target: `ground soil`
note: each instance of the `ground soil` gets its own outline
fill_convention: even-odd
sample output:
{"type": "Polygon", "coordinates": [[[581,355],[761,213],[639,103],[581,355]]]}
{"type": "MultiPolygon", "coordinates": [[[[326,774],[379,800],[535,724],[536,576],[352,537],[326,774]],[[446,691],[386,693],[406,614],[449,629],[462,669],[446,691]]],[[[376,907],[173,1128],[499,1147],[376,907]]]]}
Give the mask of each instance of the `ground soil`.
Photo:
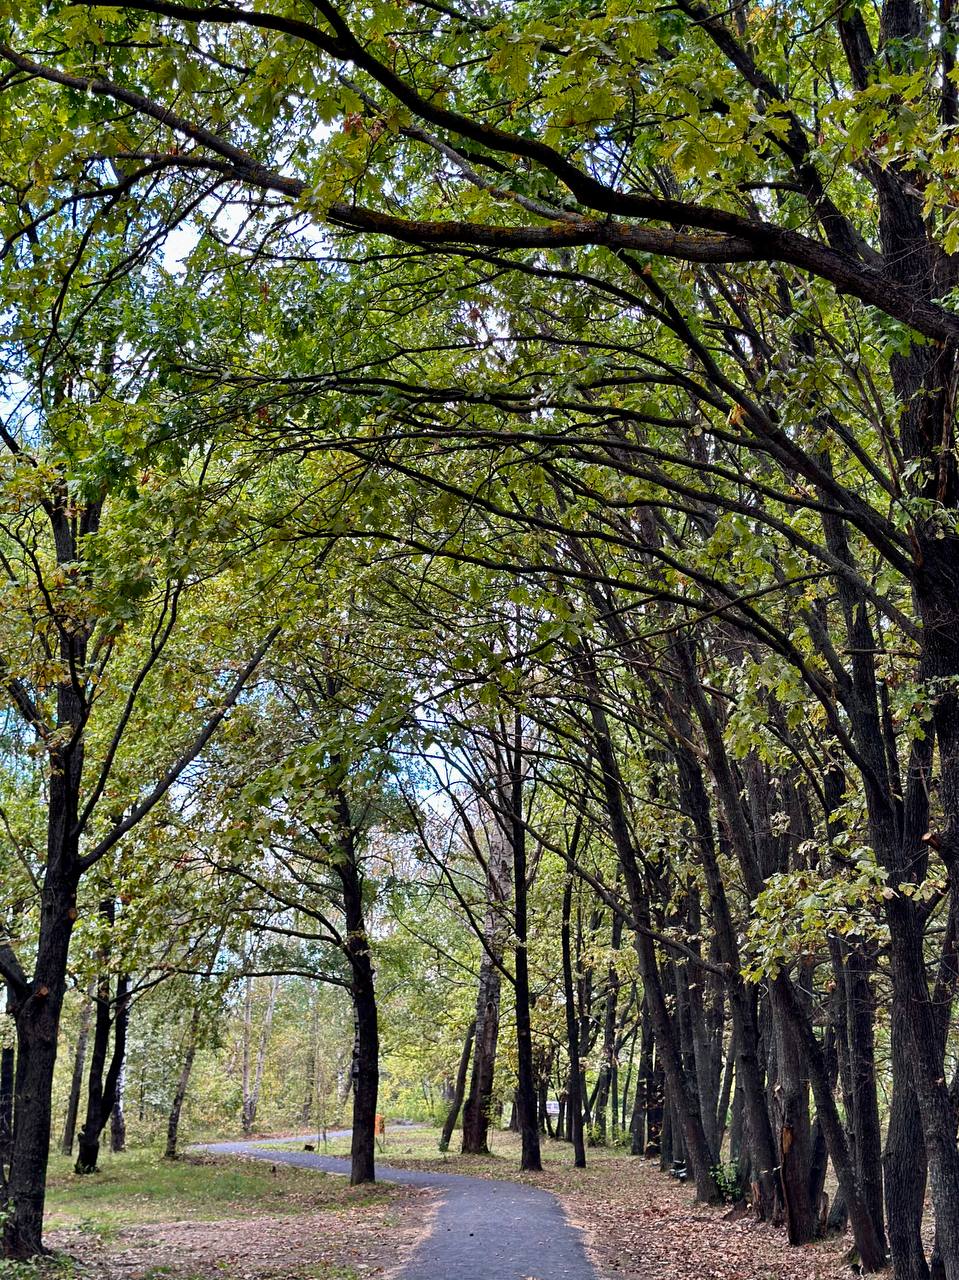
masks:
{"type": "Polygon", "coordinates": [[[555,1193],[571,1221],[583,1230],[585,1243],[598,1274],[606,1280],[854,1280],[855,1272],[849,1260],[851,1237],[833,1237],[805,1247],[789,1247],[783,1229],[756,1222],[752,1216],[732,1213],[728,1207],[710,1207],[694,1203],[692,1188],[660,1172],[658,1163],[600,1150],[587,1152],[588,1168],[582,1172],[571,1167],[571,1147],[561,1143],[544,1144],[544,1173],[518,1174],[512,1135],[495,1134],[497,1156],[416,1158],[406,1154],[388,1157],[398,1167],[517,1180],[555,1193]]]}
{"type": "MultiPolygon", "coordinates": [[[[150,1221],[149,1206],[104,1232],[79,1221],[53,1234],[49,1242],[78,1261],[80,1275],[96,1280],[356,1280],[397,1275],[431,1227],[462,1211],[450,1189],[381,1182],[376,1187],[350,1189],[343,1178],[287,1166],[286,1160],[323,1160],[288,1150],[288,1156],[273,1155],[272,1173],[262,1167],[271,1154],[261,1149],[258,1161],[203,1157],[211,1176],[226,1177],[226,1170],[246,1168],[267,1179],[268,1187],[257,1186],[257,1199],[229,1201],[214,1213],[205,1203],[189,1214],[179,1205],[177,1221],[150,1221]]],[[[554,1193],[571,1224],[580,1230],[600,1280],[852,1280],[848,1237],[834,1238],[803,1248],[789,1248],[782,1229],[755,1222],[751,1216],[695,1204],[691,1188],[663,1175],[656,1164],[607,1150],[590,1151],[587,1170],[573,1170],[567,1144],[544,1143],[545,1172],[520,1175],[514,1136],[496,1133],[494,1157],[439,1156],[432,1131],[393,1135],[383,1157],[396,1170],[410,1170],[416,1178],[451,1174],[514,1182],[554,1193]]],[[[461,1234],[448,1221],[441,1235],[453,1241],[461,1234]]]]}
{"type": "Polygon", "coordinates": [[[848,1260],[851,1238],[834,1238],[799,1248],[789,1247],[783,1229],[756,1222],[752,1215],[731,1213],[728,1207],[715,1208],[694,1203],[689,1188],[663,1175],[656,1166],[635,1162],[619,1174],[615,1167],[608,1170],[609,1180],[605,1186],[598,1182],[588,1189],[560,1191],[560,1198],[571,1219],[583,1227],[588,1250],[600,1274],[613,1280],[854,1280],[855,1273],[848,1260]]]}
{"type": "Polygon", "coordinates": [[[310,1208],[308,1189],[283,1215],[265,1214],[254,1203],[245,1216],[210,1220],[185,1220],[121,1226],[106,1235],[81,1228],[63,1229],[47,1238],[51,1247],[75,1260],[78,1277],[93,1280],[309,1280],[363,1280],[367,1277],[387,1277],[399,1270],[430,1226],[437,1198],[427,1189],[383,1184],[375,1188],[344,1189],[335,1207],[310,1208]]]}

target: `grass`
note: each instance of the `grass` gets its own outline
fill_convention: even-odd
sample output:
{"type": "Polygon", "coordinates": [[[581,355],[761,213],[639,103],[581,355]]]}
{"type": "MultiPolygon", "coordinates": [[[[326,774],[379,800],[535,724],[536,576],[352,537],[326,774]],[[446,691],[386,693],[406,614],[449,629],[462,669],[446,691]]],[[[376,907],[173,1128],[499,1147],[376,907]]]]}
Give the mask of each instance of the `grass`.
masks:
{"type": "Polygon", "coordinates": [[[67,1228],[108,1238],[124,1226],[180,1220],[216,1221],[255,1212],[262,1215],[293,1214],[311,1210],[344,1209],[385,1200],[389,1189],[375,1187],[352,1190],[342,1177],[258,1161],[188,1155],[176,1161],[165,1161],[154,1151],[134,1150],[118,1156],[104,1155],[98,1174],[75,1176],[70,1160],[59,1155],[51,1159],[47,1203],[47,1231],[67,1228]]]}
{"type": "MultiPolygon", "coordinates": [[[[116,1157],[105,1154],[99,1174],[77,1178],[65,1157],[51,1160],[48,1229],[62,1232],[60,1246],[79,1259],[76,1271],[53,1267],[0,1269],[0,1280],[72,1280],[92,1274],[136,1280],[354,1280],[399,1263],[427,1223],[434,1194],[420,1189],[383,1185],[352,1189],[343,1177],[269,1161],[229,1157],[187,1156],[176,1162],[163,1161],[154,1151],[138,1150],[116,1157]]],[[[618,1148],[588,1148],[588,1170],[573,1170],[570,1145],[543,1140],[544,1173],[519,1174],[519,1136],[502,1130],[491,1133],[491,1156],[460,1156],[458,1133],[448,1154],[438,1152],[439,1129],[396,1125],[388,1128],[382,1160],[400,1167],[431,1169],[528,1183],[557,1193],[575,1222],[584,1224],[601,1268],[626,1280],[685,1280],[698,1275],[744,1280],[847,1280],[846,1242],[834,1239],[803,1250],[789,1250],[781,1230],[747,1220],[727,1220],[726,1211],[693,1204],[691,1189],[661,1175],[656,1164],[630,1157],[618,1148]]],[[[329,1154],[348,1154],[349,1139],[329,1143],[329,1154]]]]}
{"type": "MultiPolygon", "coordinates": [[[[377,1158],[385,1163],[408,1168],[442,1169],[447,1172],[510,1179],[518,1179],[521,1146],[519,1136],[507,1130],[491,1130],[489,1139],[491,1150],[489,1155],[473,1156],[460,1154],[461,1131],[454,1132],[448,1153],[441,1153],[438,1148],[440,1129],[431,1127],[411,1128],[387,1126],[385,1142],[377,1141],[377,1158]]],[[[572,1166],[572,1147],[567,1143],[541,1138],[541,1154],[544,1166],[548,1172],[560,1173],[563,1168],[572,1166]]],[[[588,1161],[591,1166],[627,1158],[623,1148],[598,1146],[588,1148],[588,1161]]],[[[333,1156],[349,1155],[349,1138],[334,1140],[317,1148],[318,1153],[333,1156]]]]}
{"type": "MultiPolygon", "coordinates": [[[[490,1130],[491,1155],[467,1158],[460,1155],[461,1131],[454,1131],[449,1150],[445,1155],[439,1151],[440,1128],[430,1127],[387,1126],[385,1141],[377,1138],[377,1156],[384,1161],[401,1160],[405,1164],[415,1159],[431,1161],[444,1160],[452,1166],[465,1161],[482,1160],[495,1162],[500,1159],[515,1162],[518,1168],[520,1145],[519,1135],[506,1130],[490,1130]]],[[[552,1141],[544,1138],[540,1140],[543,1161],[571,1163],[571,1146],[567,1143],[552,1141]]],[[[325,1145],[321,1142],[317,1148],[317,1154],[333,1156],[348,1156],[350,1152],[350,1138],[333,1139],[325,1145]]],[[[624,1149],[612,1147],[590,1148],[588,1153],[593,1159],[600,1160],[623,1157],[624,1149]]],[[[270,1147],[290,1149],[289,1141],[272,1143],[270,1147]]],[[[302,1139],[315,1144],[316,1136],[302,1139]]]]}
{"type": "Polygon", "coordinates": [[[424,1190],[382,1184],[354,1188],[340,1175],[235,1156],[188,1155],[175,1162],[164,1161],[154,1150],[133,1150],[116,1157],[104,1154],[98,1174],[78,1177],[65,1157],[51,1160],[48,1193],[47,1242],[58,1250],[62,1267],[55,1275],[44,1269],[7,1273],[0,1262],[0,1280],[84,1280],[91,1276],[127,1280],[355,1280],[393,1264],[417,1239],[433,1196],[424,1190]]]}

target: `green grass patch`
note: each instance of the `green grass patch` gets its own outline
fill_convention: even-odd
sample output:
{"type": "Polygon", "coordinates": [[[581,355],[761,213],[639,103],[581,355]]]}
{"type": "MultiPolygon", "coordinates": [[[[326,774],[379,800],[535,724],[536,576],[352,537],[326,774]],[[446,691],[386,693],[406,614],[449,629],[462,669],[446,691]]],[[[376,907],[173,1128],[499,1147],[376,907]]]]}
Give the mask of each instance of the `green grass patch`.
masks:
{"type": "Polygon", "coordinates": [[[97,1174],[76,1176],[68,1159],[58,1156],[51,1158],[47,1202],[47,1230],[71,1228],[109,1239],[126,1225],[183,1220],[215,1220],[247,1215],[274,1215],[353,1207],[366,1203],[380,1203],[389,1196],[389,1189],[377,1186],[351,1189],[344,1178],[318,1171],[231,1157],[187,1156],[168,1162],[152,1151],[131,1151],[114,1156],[105,1154],[97,1174]]]}
{"type": "MultiPolygon", "coordinates": [[[[460,1155],[461,1132],[454,1131],[449,1151],[445,1156],[439,1150],[440,1129],[431,1127],[388,1126],[384,1140],[377,1139],[377,1159],[387,1163],[394,1160],[399,1164],[411,1165],[418,1160],[433,1162],[444,1159],[452,1173],[458,1164],[471,1165],[477,1161],[496,1162],[501,1159],[518,1166],[521,1147],[519,1136],[507,1130],[490,1130],[490,1156],[464,1157],[460,1155]]],[[[571,1164],[573,1147],[568,1143],[541,1138],[541,1154],[544,1163],[571,1164]]],[[[599,1162],[623,1158],[623,1147],[597,1146],[588,1148],[588,1160],[599,1162]]],[[[349,1137],[329,1141],[325,1146],[321,1143],[317,1148],[318,1155],[347,1156],[351,1153],[349,1137]]],[[[290,1144],[282,1144],[287,1150],[290,1144]]]]}

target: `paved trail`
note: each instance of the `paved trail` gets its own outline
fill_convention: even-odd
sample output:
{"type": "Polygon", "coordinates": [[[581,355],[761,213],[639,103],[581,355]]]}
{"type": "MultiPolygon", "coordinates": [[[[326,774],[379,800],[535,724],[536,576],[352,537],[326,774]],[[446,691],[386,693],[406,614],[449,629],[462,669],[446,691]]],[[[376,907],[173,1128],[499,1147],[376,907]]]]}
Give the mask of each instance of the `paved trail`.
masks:
{"type": "MultiPolygon", "coordinates": [[[[442,1173],[400,1169],[380,1164],[376,1174],[381,1180],[439,1188],[444,1195],[430,1235],[418,1246],[398,1280],[599,1280],[587,1259],[578,1233],[569,1225],[557,1200],[550,1193],[510,1182],[442,1173]]],[[[304,1151],[268,1149],[256,1142],[228,1142],[205,1145],[204,1150],[225,1154],[241,1154],[278,1163],[349,1174],[349,1160],[304,1151]]]]}

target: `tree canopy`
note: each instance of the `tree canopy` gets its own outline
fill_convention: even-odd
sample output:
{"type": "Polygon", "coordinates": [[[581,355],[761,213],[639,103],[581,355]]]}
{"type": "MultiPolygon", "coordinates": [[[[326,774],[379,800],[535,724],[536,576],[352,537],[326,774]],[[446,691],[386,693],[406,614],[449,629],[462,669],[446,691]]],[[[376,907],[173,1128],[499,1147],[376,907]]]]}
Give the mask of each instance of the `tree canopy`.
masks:
{"type": "Polygon", "coordinates": [[[373,1179],[379,1100],[414,1109],[444,1090],[448,1145],[461,1109],[463,1150],[485,1151],[502,1100],[512,1100],[528,1171],[553,1120],[582,1166],[588,1145],[629,1134],[633,1151],[686,1167],[699,1199],[743,1198],[799,1245],[848,1221],[863,1270],[959,1280],[959,1076],[952,1014],[959,972],[959,472],[956,449],[959,82],[953,4],[597,3],[273,0],[265,5],[0,3],[0,444],[3,938],[0,957],[16,1038],[16,1105],[3,1173],[5,1250],[25,1258],[41,1249],[45,1160],[68,1070],[57,1040],[75,1043],[74,1084],[95,1010],[79,1168],[92,1168],[129,1059],[167,1117],[171,1156],[195,1064],[216,1107],[254,1129],[276,1035],[295,1046],[303,1122],[353,1097],[353,1180],[373,1179]],[[921,1236],[928,1181],[936,1246],[921,1236]]]}

